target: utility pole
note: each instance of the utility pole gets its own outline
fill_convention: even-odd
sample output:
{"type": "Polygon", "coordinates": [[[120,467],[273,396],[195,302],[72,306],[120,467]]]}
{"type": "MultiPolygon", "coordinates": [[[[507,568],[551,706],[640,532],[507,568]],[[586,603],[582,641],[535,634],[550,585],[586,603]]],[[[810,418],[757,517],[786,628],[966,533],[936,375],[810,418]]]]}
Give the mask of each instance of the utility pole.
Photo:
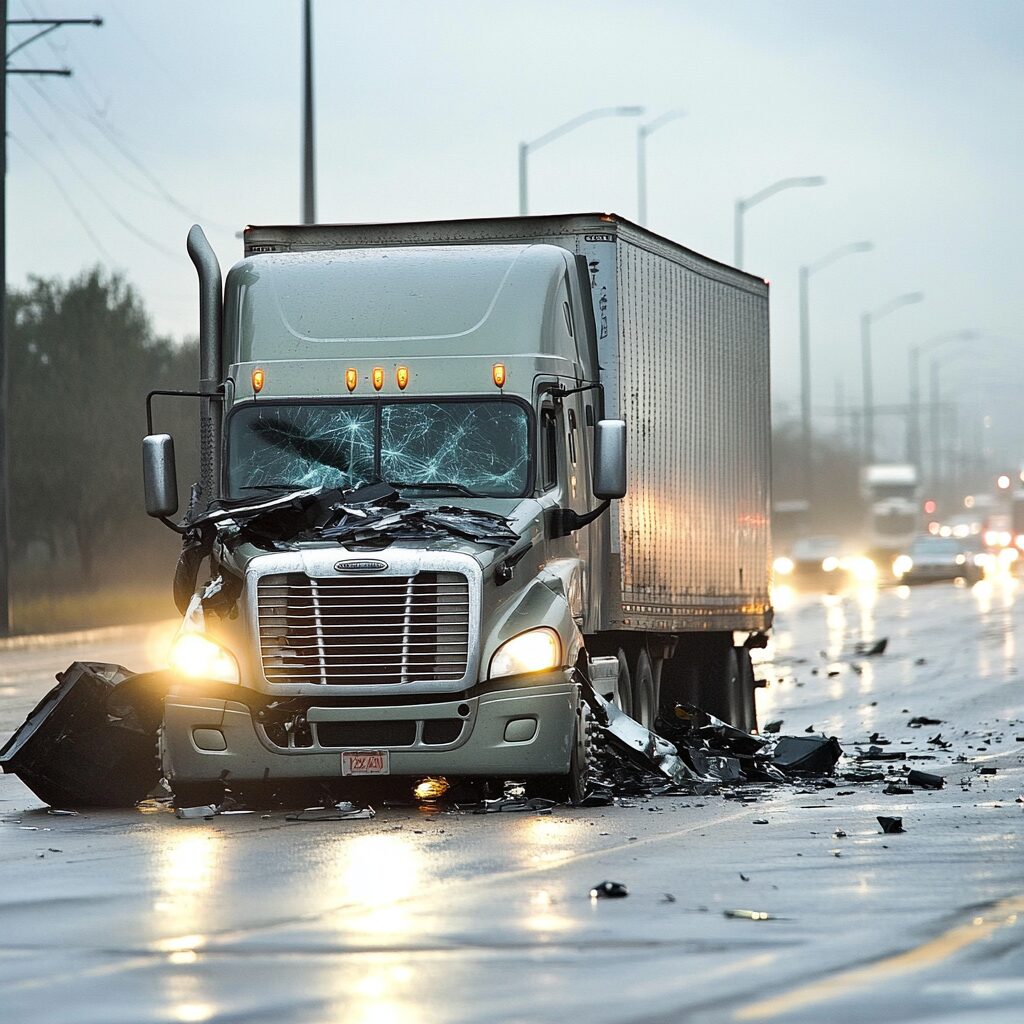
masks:
{"type": "Polygon", "coordinates": [[[12,56],[33,42],[64,26],[71,25],[102,26],[101,18],[29,19],[7,19],[7,0],[0,0],[0,21],[4,59],[4,72],[0,77],[0,635],[9,635],[11,628],[10,578],[10,535],[8,485],[8,365],[6,327],[6,167],[7,101],[6,82],[8,74],[70,77],[70,69],[10,67],[8,63],[12,56]],[[8,50],[7,45],[7,25],[34,26],[37,31],[8,50]]]}
{"type": "Polygon", "coordinates": [[[315,150],[314,141],[314,110],[312,50],[312,21],[311,0],[304,0],[303,40],[304,52],[303,157],[303,183],[302,208],[303,224],[316,224],[315,150]]]}

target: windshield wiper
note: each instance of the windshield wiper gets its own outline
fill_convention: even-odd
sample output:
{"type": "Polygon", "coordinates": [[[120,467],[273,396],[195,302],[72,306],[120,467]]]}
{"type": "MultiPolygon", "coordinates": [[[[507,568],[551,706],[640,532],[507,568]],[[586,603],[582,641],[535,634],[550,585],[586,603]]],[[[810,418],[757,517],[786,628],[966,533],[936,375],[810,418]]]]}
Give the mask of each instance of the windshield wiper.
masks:
{"type": "Polygon", "coordinates": [[[387,481],[391,486],[400,489],[445,490],[451,490],[456,493],[471,497],[476,497],[473,492],[461,484],[454,482],[431,481],[425,482],[417,482],[387,481]]]}
{"type": "Polygon", "coordinates": [[[290,483],[267,483],[269,484],[243,486],[238,489],[243,490],[279,490],[296,491],[308,489],[305,485],[290,483]]]}

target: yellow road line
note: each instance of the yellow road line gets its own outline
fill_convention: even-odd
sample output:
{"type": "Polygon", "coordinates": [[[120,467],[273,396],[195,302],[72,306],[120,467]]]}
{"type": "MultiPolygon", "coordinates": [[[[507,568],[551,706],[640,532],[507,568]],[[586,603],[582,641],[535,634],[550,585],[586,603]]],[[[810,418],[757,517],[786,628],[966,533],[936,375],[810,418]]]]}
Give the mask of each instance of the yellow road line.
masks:
{"type": "Polygon", "coordinates": [[[1019,914],[1024,914],[1024,896],[1016,896],[999,901],[966,923],[954,927],[933,939],[909,950],[858,968],[847,970],[778,995],[743,1006],[733,1016],[740,1021],[769,1019],[819,1003],[840,998],[854,990],[861,990],[888,979],[918,972],[937,965],[964,949],[988,938],[1000,929],[1017,924],[1019,914]]]}

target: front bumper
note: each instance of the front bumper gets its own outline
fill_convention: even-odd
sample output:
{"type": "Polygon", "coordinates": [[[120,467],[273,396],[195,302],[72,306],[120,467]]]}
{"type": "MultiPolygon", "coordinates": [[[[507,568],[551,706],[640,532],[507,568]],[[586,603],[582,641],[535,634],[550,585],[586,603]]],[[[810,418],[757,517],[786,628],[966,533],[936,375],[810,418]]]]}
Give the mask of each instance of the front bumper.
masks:
{"type": "Polygon", "coordinates": [[[388,749],[391,776],[447,775],[512,777],[568,773],[575,727],[581,700],[579,686],[570,681],[571,672],[548,672],[526,685],[424,704],[366,707],[341,707],[311,703],[304,715],[308,723],[307,746],[284,746],[280,730],[268,729],[259,713],[240,701],[174,693],[165,698],[161,753],[164,774],[170,783],[233,782],[242,783],[341,778],[342,750],[388,749]],[[387,742],[358,742],[361,735],[374,740],[393,731],[408,732],[399,745],[387,742]],[[357,742],[339,742],[340,733],[357,742]]]}

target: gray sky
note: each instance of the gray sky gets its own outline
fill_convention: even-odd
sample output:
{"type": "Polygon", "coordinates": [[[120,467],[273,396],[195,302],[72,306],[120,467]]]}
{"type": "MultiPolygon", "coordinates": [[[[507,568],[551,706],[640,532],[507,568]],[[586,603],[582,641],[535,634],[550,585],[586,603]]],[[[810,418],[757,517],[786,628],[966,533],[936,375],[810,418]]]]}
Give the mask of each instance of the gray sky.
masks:
{"type": "MultiPolygon", "coordinates": [[[[364,221],[515,214],[517,145],[592,107],[642,103],[651,118],[678,106],[689,112],[648,139],[649,227],[715,258],[732,261],[733,202],[785,176],[825,175],[827,187],[784,192],[747,213],[747,268],[770,279],[773,289],[774,388],[779,412],[797,396],[797,268],[848,242],[869,238],[877,251],[848,258],[812,279],[815,406],[832,407],[839,379],[849,401],[860,401],[858,315],[903,292],[922,290],[927,300],[876,325],[876,400],[905,401],[907,346],[954,328],[971,327],[1020,340],[1022,317],[1020,251],[1024,223],[1019,191],[1024,166],[1024,5],[1017,0],[662,0],[518,0],[514,2],[315,0],[319,220],[364,221]]],[[[195,332],[196,288],[183,243],[192,218],[168,198],[199,215],[226,268],[241,254],[234,232],[245,223],[295,222],[299,213],[300,21],[299,0],[176,0],[10,0],[9,17],[102,15],[104,28],[66,28],[16,55],[12,66],[72,66],[73,80],[9,78],[8,273],[13,284],[32,273],[69,275],[106,256],[143,291],[159,329],[177,336],[195,332]]],[[[532,155],[531,213],[606,210],[636,217],[635,121],[616,119],[591,123],[532,155]]],[[[947,372],[954,377],[973,365],[961,358],[947,372]]],[[[8,47],[25,35],[12,27],[8,47]]]]}

